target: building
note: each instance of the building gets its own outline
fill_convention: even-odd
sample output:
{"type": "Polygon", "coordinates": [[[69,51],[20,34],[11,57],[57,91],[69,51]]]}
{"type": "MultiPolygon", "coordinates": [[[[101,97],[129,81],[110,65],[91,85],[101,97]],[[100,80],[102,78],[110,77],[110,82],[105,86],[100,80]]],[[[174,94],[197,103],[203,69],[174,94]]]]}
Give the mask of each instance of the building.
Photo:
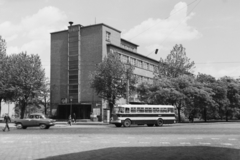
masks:
{"type": "Polygon", "coordinates": [[[0,117],[4,117],[5,114],[8,114],[11,118],[15,118],[15,103],[10,102],[6,102],[2,101],[1,103],[0,101],[1,105],[1,108],[0,117]]]}
{"type": "MultiPolygon", "coordinates": [[[[59,119],[66,119],[71,111],[77,115],[77,119],[89,119],[91,112],[99,116],[100,120],[103,118],[103,111],[107,105],[103,100],[98,97],[90,87],[89,78],[91,72],[95,70],[97,64],[101,62],[107,54],[109,52],[115,53],[119,55],[123,63],[128,61],[135,66],[134,74],[138,77],[139,82],[146,81],[153,83],[154,70],[158,64],[158,61],[142,55],[137,52],[138,45],[121,38],[121,31],[102,23],[88,26],[75,25],[71,22],[67,30],[60,31],[51,33],[51,72],[50,76],[51,84],[51,114],[57,114],[59,119]]],[[[138,100],[136,95],[132,95],[130,98],[130,102],[137,102],[138,100]]],[[[126,103],[122,99],[119,103],[126,103]]]]}

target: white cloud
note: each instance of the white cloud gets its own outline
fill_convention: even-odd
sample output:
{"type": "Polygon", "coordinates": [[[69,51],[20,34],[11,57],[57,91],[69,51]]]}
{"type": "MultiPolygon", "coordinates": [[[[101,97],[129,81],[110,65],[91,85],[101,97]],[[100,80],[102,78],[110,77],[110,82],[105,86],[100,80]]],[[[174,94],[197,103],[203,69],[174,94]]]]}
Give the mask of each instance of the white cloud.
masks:
{"type": "Polygon", "coordinates": [[[203,66],[199,65],[197,67],[195,70],[195,74],[202,73],[208,74],[213,76],[217,78],[219,78],[225,76],[229,76],[235,78],[239,78],[240,76],[240,65],[229,67],[219,68],[215,66],[209,62],[203,66]]]}
{"type": "Polygon", "coordinates": [[[3,37],[8,42],[7,52],[8,54],[24,52],[26,51],[29,54],[37,54],[41,57],[43,65],[46,69],[47,76],[51,75],[50,74],[50,69],[49,71],[50,65],[50,32],[61,30],[67,27],[67,23],[65,22],[67,18],[66,14],[55,7],[50,6],[41,9],[36,13],[30,16],[25,16],[27,17],[22,18],[19,24],[14,24],[9,21],[4,22],[0,24],[0,30],[5,32],[1,33],[3,37]],[[11,45],[12,40],[14,43],[14,45],[11,45]]]}
{"type": "Polygon", "coordinates": [[[132,39],[135,43],[139,44],[147,49],[148,48],[152,48],[149,46],[158,45],[162,45],[161,43],[164,41],[170,42],[174,42],[179,43],[179,41],[196,39],[197,38],[201,37],[201,34],[193,27],[188,25],[187,22],[189,20],[194,16],[194,13],[187,15],[187,4],[184,2],[180,2],[175,5],[173,10],[170,13],[170,17],[167,19],[158,19],[148,18],[150,19],[144,21],[140,24],[131,29],[123,35],[124,38],[131,41],[132,39]]]}
{"type": "Polygon", "coordinates": [[[7,0],[0,0],[0,5],[3,5],[6,1],[7,0]]]}

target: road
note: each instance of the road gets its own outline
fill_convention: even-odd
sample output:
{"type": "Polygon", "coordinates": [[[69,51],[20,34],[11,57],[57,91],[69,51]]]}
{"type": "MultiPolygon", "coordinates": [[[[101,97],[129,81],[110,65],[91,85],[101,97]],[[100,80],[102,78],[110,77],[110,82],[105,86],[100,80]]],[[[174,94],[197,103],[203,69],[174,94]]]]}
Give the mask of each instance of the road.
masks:
{"type": "MultiPolygon", "coordinates": [[[[83,160],[92,159],[105,160],[110,159],[119,160],[138,159],[136,160],[151,159],[172,159],[193,160],[197,159],[226,160],[240,160],[240,124],[236,122],[227,123],[221,122],[219,123],[188,123],[168,125],[161,127],[133,126],[129,128],[117,128],[112,125],[75,125],[71,126],[63,125],[58,125],[53,127],[48,130],[41,130],[38,128],[29,128],[25,130],[18,130],[12,127],[10,132],[0,132],[0,160],[11,160],[18,159],[26,160],[29,159],[44,159],[83,160]]],[[[2,128],[4,124],[0,124],[0,128],[2,128]]]]}

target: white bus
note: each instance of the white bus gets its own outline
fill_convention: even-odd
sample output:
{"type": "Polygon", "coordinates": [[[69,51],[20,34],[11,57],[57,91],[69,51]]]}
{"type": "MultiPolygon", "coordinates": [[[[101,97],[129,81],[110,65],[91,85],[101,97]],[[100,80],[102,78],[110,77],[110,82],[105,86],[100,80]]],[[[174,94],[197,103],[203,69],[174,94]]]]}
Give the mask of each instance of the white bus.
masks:
{"type": "Polygon", "coordinates": [[[142,125],[147,124],[147,126],[161,126],[164,124],[170,124],[175,123],[175,117],[174,106],[168,105],[118,105],[113,108],[112,115],[110,122],[111,124],[115,124],[116,127],[121,127],[122,125],[125,127],[129,127],[132,125],[130,124],[135,124],[142,125]]]}

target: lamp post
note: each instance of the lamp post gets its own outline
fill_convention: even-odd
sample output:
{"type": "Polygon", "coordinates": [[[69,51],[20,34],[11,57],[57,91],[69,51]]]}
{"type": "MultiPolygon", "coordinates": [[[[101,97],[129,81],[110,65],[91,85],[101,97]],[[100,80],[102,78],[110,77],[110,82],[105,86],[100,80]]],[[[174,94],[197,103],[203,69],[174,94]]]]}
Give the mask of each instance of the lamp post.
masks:
{"type": "Polygon", "coordinates": [[[70,114],[72,118],[72,101],[73,97],[72,96],[68,97],[70,98],[70,104],[71,102],[70,107],[70,114]]]}
{"type": "Polygon", "coordinates": [[[126,63],[126,76],[127,80],[126,91],[126,104],[129,104],[129,75],[130,63],[128,63],[130,62],[126,63]]]}

